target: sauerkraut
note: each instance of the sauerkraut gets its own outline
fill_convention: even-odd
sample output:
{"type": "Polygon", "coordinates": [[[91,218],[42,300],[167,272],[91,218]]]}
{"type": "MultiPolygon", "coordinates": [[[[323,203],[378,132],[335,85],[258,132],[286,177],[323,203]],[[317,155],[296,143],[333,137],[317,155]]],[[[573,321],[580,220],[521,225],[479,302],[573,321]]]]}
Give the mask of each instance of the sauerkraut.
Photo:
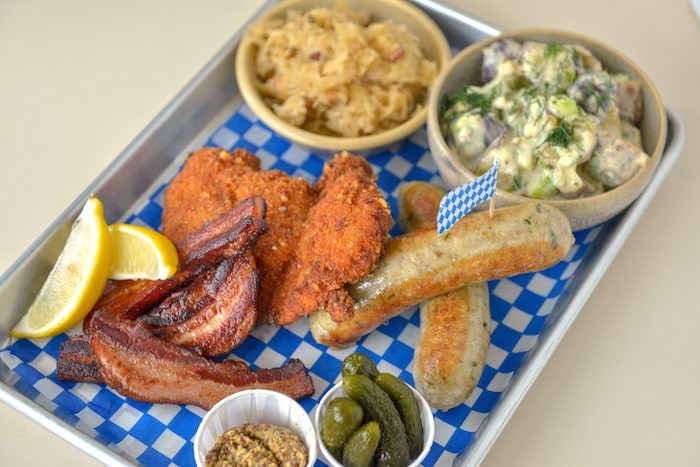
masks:
{"type": "Polygon", "coordinates": [[[258,48],[255,63],[255,70],[259,80],[258,87],[266,102],[279,117],[291,124],[316,133],[335,136],[354,137],[376,134],[399,125],[410,118],[423,104],[428,87],[437,74],[438,65],[424,56],[417,38],[405,26],[389,20],[372,22],[368,13],[349,10],[344,4],[340,3],[334,8],[317,7],[306,11],[290,10],[284,18],[255,24],[247,32],[248,37],[258,48]]]}

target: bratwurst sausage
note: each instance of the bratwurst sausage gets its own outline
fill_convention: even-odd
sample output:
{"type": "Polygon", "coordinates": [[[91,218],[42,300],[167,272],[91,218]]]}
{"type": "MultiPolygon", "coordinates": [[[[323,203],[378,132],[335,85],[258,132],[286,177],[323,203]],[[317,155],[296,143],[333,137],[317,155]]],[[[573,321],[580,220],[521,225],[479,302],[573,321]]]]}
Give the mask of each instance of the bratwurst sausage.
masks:
{"type": "Polygon", "coordinates": [[[557,263],[566,255],[574,241],[569,220],[561,211],[549,205],[534,203],[496,209],[492,219],[486,211],[471,214],[463,218],[439,238],[433,226],[388,239],[374,271],[356,283],[346,286],[355,304],[353,319],[336,323],[323,310],[312,313],[310,321],[312,334],[318,342],[336,348],[347,347],[385,321],[411,306],[471,283],[502,278],[526,272],[544,269],[557,263]]]}
{"type": "MultiPolygon", "coordinates": [[[[490,306],[487,282],[477,282],[432,298],[420,304],[420,328],[413,361],[413,374],[416,388],[432,407],[446,411],[463,403],[475,388],[482,374],[490,341],[489,325],[490,321],[490,306]]],[[[401,184],[398,196],[398,220],[403,231],[407,232],[435,225],[440,202],[445,193],[444,189],[430,183],[414,181],[401,184]]]]}

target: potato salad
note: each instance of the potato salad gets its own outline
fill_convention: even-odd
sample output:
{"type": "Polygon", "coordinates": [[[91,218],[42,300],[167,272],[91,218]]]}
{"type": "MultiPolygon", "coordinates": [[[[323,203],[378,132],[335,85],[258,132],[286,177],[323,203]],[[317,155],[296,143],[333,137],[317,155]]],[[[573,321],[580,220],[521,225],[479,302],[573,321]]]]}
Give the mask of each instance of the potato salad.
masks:
{"type": "Polygon", "coordinates": [[[555,42],[519,42],[509,39],[501,39],[484,48],[482,62],[482,85],[465,85],[463,89],[446,97],[441,114],[441,129],[448,143],[470,170],[479,175],[489,169],[496,158],[500,160],[498,187],[514,193],[540,199],[575,198],[594,195],[623,184],[648,163],[650,158],[641,148],[641,135],[637,126],[643,114],[641,84],[626,75],[608,73],[597,58],[585,47],[555,42]]]}

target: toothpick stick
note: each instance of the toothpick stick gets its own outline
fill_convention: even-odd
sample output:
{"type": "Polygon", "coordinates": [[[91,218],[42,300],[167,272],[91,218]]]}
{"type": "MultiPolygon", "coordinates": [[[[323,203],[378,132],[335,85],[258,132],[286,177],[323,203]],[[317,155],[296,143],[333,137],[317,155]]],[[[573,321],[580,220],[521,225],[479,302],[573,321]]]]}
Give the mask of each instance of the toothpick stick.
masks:
{"type": "Polygon", "coordinates": [[[495,207],[495,196],[493,196],[490,198],[489,207],[489,218],[492,219],[494,215],[495,207]]]}

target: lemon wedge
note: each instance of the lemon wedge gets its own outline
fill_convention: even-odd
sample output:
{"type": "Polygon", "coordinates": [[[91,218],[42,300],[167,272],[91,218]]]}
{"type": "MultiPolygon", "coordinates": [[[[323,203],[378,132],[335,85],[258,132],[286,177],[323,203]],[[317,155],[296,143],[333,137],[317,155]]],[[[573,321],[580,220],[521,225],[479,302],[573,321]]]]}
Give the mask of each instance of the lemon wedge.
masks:
{"type": "Polygon", "coordinates": [[[135,279],[165,279],[171,276],[176,272],[178,264],[178,253],[172,241],[162,234],[150,228],[129,224],[113,224],[108,227],[111,237],[113,254],[111,269],[109,277],[116,280],[135,279]]]}
{"type": "Polygon", "coordinates": [[[10,333],[13,337],[48,337],[65,332],[80,322],[91,309],[103,291],[109,275],[112,258],[112,244],[101,201],[94,196],[90,196],[72,227],[65,245],[42,287],[27,312],[10,333]]]}

